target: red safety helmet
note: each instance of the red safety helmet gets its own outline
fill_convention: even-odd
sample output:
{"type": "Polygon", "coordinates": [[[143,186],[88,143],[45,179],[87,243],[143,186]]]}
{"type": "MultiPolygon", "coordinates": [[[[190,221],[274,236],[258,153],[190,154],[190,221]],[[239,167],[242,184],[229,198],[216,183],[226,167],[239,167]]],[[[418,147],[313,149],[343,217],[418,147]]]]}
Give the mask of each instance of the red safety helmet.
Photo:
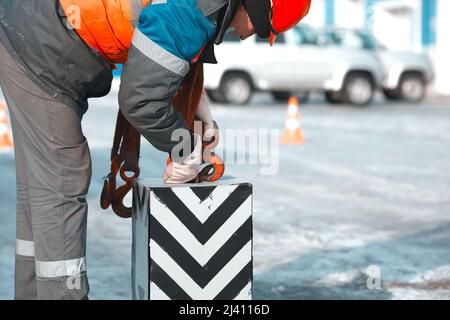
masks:
{"type": "Polygon", "coordinates": [[[282,33],[292,28],[308,14],[311,4],[311,0],[228,0],[228,5],[222,16],[222,17],[215,43],[220,44],[238,9],[241,4],[245,7],[255,29],[256,34],[261,38],[269,38],[271,46],[274,44],[277,34],[282,33]]]}
{"type": "Polygon", "coordinates": [[[270,35],[270,44],[273,45],[275,41],[277,34],[282,33],[290,29],[296,25],[308,14],[311,4],[311,0],[272,0],[273,5],[272,12],[272,28],[273,30],[270,35]]]}

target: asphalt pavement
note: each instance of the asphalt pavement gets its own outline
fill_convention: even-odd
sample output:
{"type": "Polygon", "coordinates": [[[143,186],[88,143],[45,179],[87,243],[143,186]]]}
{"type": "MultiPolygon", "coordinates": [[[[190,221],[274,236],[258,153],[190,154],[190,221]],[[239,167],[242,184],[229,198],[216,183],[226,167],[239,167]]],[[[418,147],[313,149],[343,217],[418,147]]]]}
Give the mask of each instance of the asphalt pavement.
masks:
{"type": "MultiPolygon", "coordinates": [[[[226,174],[254,183],[254,299],[450,299],[450,99],[430,100],[418,105],[398,103],[392,105],[378,99],[371,107],[359,108],[345,105],[329,106],[318,97],[313,97],[313,101],[300,105],[301,122],[306,144],[296,146],[274,145],[265,163],[262,156],[257,163],[235,164],[229,163],[226,174]],[[269,162],[272,175],[266,174],[269,162]]],[[[92,299],[131,299],[130,257],[131,223],[100,209],[99,200],[103,177],[109,169],[109,154],[117,108],[117,93],[114,89],[107,98],[93,100],[82,124],[93,156],[93,177],[88,199],[90,205],[88,235],[88,253],[87,257],[92,299]]],[[[0,202],[0,299],[12,299],[13,283],[15,232],[15,177],[14,154],[0,153],[0,202]]],[[[222,129],[240,129],[259,134],[272,130],[284,130],[287,104],[275,102],[268,95],[258,95],[249,106],[213,105],[213,113],[222,129]]],[[[166,157],[144,141],[141,163],[143,177],[161,177],[166,157]]],[[[245,150],[241,147],[236,150],[236,155],[259,156],[263,149],[245,150]]],[[[228,143],[218,149],[225,154],[235,149],[228,143]]]]}

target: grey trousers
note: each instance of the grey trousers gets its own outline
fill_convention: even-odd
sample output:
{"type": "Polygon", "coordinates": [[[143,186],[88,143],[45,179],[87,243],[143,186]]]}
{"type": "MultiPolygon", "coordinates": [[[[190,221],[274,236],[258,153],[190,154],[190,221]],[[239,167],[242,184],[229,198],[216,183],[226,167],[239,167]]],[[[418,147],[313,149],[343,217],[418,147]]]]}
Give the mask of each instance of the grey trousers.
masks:
{"type": "Polygon", "coordinates": [[[91,161],[89,148],[81,127],[81,119],[72,109],[62,104],[47,94],[28,78],[23,69],[19,67],[0,42],[0,83],[9,109],[15,147],[17,183],[17,226],[15,272],[15,299],[86,299],[89,291],[86,269],[86,246],[87,208],[86,198],[91,178],[91,161]]]}

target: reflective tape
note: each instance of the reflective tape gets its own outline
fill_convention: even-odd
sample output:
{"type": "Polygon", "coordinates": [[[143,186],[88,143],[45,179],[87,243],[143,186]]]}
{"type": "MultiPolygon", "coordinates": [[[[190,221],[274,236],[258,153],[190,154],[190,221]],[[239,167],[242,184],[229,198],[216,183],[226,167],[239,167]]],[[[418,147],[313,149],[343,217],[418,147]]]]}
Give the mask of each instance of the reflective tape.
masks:
{"type": "Polygon", "coordinates": [[[51,278],[71,276],[75,276],[81,274],[82,272],[86,272],[86,261],[85,257],[76,259],[56,261],[36,261],[36,276],[44,278],[51,278]]]}
{"type": "Polygon", "coordinates": [[[164,49],[154,42],[144,34],[138,29],[136,29],[133,38],[132,42],[134,46],[146,56],[153,61],[165,68],[182,77],[186,76],[189,70],[189,64],[186,60],[181,59],[170,52],[164,49]]]}
{"type": "Polygon", "coordinates": [[[130,7],[131,5],[132,18],[131,23],[134,29],[136,27],[139,20],[140,15],[143,9],[143,1],[141,0],[131,0],[130,7]]]}
{"type": "MultiPolygon", "coordinates": [[[[142,11],[145,5],[146,6],[149,2],[149,1],[139,0],[131,0],[130,7],[131,5],[132,18],[131,23],[134,29],[137,25],[142,11]]],[[[166,4],[168,0],[154,0],[150,1],[151,4],[151,5],[162,4],[166,4]]]]}
{"type": "Polygon", "coordinates": [[[16,254],[21,256],[34,257],[35,255],[34,245],[34,241],[30,241],[18,239],[16,239],[16,254]]]}

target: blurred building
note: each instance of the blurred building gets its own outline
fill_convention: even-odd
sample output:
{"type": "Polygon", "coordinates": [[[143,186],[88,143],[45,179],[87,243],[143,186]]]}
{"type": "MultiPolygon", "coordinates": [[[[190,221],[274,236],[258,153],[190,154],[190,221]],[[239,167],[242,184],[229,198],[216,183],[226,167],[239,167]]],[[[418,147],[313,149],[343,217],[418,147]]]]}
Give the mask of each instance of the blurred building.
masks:
{"type": "Polygon", "coordinates": [[[450,0],[313,0],[310,15],[304,20],[314,27],[335,26],[350,28],[367,28],[372,31],[381,43],[391,50],[424,52],[430,56],[436,67],[436,77],[435,90],[440,93],[450,94],[450,37],[446,34],[450,29],[450,19],[448,15],[450,11],[450,0]]]}

